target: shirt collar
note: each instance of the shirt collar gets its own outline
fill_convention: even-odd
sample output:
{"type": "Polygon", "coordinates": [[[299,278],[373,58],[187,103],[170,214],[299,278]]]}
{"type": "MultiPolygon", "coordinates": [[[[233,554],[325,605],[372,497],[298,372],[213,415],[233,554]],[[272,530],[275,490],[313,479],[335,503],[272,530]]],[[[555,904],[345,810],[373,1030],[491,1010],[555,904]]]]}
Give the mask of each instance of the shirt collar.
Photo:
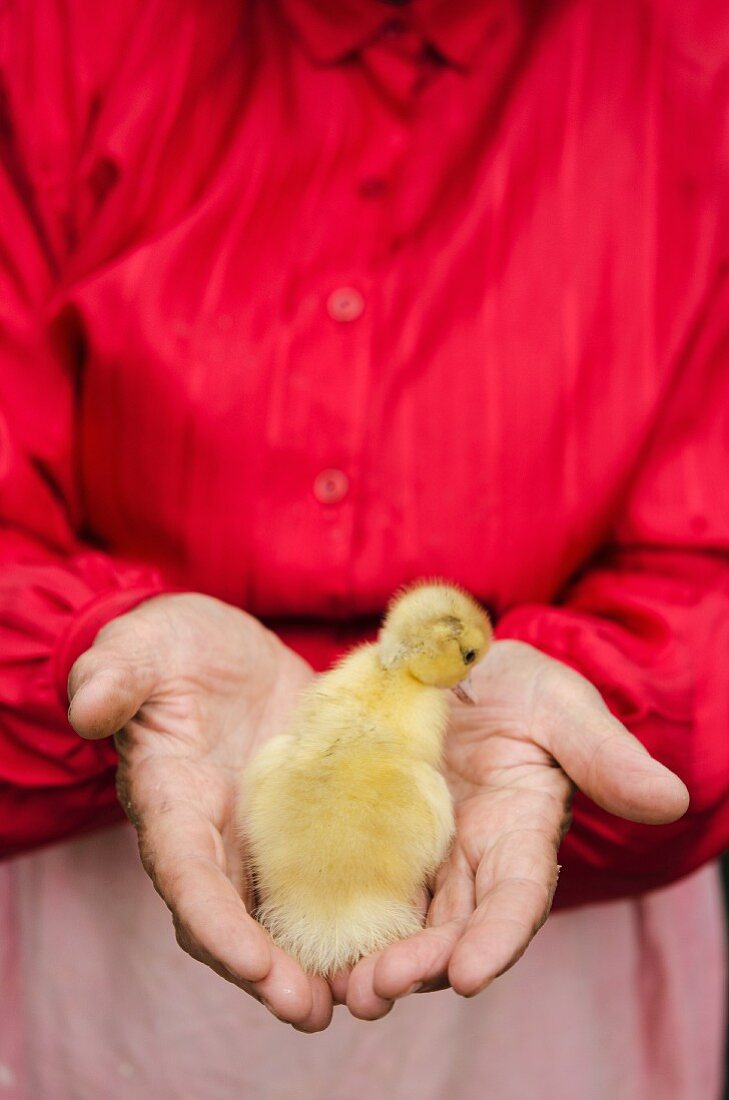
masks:
{"type": "Polygon", "coordinates": [[[374,0],[282,0],[284,10],[308,54],[315,61],[326,63],[335,62],[355,53],[376,39],[386,26],[396,20],[411,21],[413,26],[422,36],[445,60],[458,67],[467,68],[472,64],[480,47],[512,5],[506,0],[418,0],[397,4],[374,0]]]}

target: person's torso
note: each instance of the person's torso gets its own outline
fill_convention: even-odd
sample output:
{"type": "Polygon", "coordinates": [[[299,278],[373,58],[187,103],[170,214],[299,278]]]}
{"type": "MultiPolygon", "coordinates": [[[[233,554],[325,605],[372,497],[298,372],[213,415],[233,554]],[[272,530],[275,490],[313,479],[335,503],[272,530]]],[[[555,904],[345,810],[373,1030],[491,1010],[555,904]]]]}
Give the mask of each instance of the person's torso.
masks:
{"type": "Polygon", "coordinates": [[[548,599],[608,536],[711,274],[713,229],[706,199],[709,157],[704,134],[695,130],[697,94],[663,26],[655,11],[595,3],[549,5],[534,37],[500,51],[497,31],[467,72],[446,66],[406,108],[392,102],[358,61],[315,65],[272,5],[187,5],[165,39],[153,13],[122,64],[98,119],[86,178],[97,188],[63,294],[84,347],[79,420],[83,520],[90,534],[118,553],[155,560],[174,578],[266,616],[354,617],[377,612],[396,585],[425,573],[458,580],[498,612],[516,602],[548,599]]]}

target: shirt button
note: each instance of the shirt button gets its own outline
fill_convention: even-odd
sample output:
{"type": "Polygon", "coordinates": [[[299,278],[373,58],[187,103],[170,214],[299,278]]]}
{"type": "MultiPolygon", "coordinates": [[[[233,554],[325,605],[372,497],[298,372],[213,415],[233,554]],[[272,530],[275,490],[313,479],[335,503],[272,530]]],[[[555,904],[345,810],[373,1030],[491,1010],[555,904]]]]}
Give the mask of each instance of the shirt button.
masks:
{"type": "Polygon", "coordinates": [[[371,176],[373,177],[367,177],[361,180],[359,186],[359,191],[362,196],[368,198],[377,198],[381,197],[387,192],[388,188],[387,180],[381,177],[371,176]]]}
{"type": "Polygon", "coordinates": [[[339,322],[350,322],[359,318],[363,312],[365,304],[364,299],[359,291],[351,287],[343,287],[335,290],[331,293],[327,301],[327,310],[331,318],[339,322]]]}
{"type": "Polygon", "coordinates": [[[327,469],[320,472],[314,480],[313,489],[314,495],[321,504],[332,504],[340,502],[347,494],[349,486],[349,481],[345,473],[337,469],[327,469]]]}
{"type": "Polygon", "coordinates": [[[397,38],[405,32],[407,28],[407,25],[404,19],[393,18],[386,22],[382,29],[382,35],[387,38],[397,38]]]}

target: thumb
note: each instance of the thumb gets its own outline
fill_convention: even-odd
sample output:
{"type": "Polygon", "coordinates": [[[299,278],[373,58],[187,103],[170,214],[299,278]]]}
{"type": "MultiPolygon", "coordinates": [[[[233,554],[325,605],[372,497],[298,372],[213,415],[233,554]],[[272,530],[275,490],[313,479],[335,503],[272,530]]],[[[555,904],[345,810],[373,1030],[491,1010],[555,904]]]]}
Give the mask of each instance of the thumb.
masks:
{"type": "Polygon", "coordinates": [[[68,721],[79,735],[88,739],[98,739],[112,735],[124,727],[148,699],[154,687],[156,676],[153,665],[145,660],[135,660],[129,656],[135,641],[129,638],[129,649],[124,643],[125,632],[120,632],[113,641],[97,642],[74,662],[69,676],[68,687],[70,702],[68,721]]]}
{"type": "Polygon", "coordinates": [[[689,805],[689,793],[681,779],[650,755],[644,747],[609,711],[596,691],[595,696],[580,705],[573,699],[571,708],[562,710],[551,725],[545,745],[580,790],[606,811],[628,820],[650,824],[667,824],[682,817],[689,805]]]}

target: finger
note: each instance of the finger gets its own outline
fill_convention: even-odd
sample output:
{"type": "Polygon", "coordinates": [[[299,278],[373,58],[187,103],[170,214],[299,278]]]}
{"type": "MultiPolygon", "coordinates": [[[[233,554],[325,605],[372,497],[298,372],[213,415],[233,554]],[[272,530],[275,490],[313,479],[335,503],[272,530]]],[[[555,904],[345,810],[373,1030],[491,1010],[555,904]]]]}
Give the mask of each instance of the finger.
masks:
{"type": "MultiPolygon", "coordinates": [[[[388,947],[380,952],[366,957],[359,961],[350,973],[336,975],[332,985],[335,997],[344,995],[348,1008],[358,1018],[372,1020],[380,1018],[392,1010],[394,997],[403,996],[421,987],[421,979],[407,979],[413,964],[412,949],[404,951],[408,961],[405,980],[398,978],[393,985],[395,992],[392,996],[386,990],[387,980],[391,967],[387,961],[391,952],[396,951],[395,970],[399,976],[397,950],[413,943],[415,936],[388,947]],[[377,976],[384,961],[385,985],[378,984],[377,976]]],[[[424,920],[428,913],[428,892],[423,890],[419,893],[416,905],[424,920]]],[[[473,897],[472,884],[469,893],[473,897]]]]}
{"type": "Polygon", "coordinates": [[[307,1033],[320,1031],[326,1028],[331,1020],[333,1005],[330,991],[324,978],[307,976],[298,964],[276,945],[271,943],[267,933],[257,924],[258,929],[268,939],[271,957],[271,967],[265,978],[255,984],[255,988],[262,1001],[277,1018],[307,1033]]]}
{"type": "Polygon", "coordinates": [[[371,977],[373,995],[383,1001],[396,1000],[427,988],[442,988],[453,951],[463,932],[464,920],[454,920],[435,927],[429,927],[418,933],[385,949],[376,960],[374,972],[371,977]]]}
{"type": "Polygon", "coordinates": [[[375,992],[373,986],[373,977],[378,955],[369,955],[359,960],[351,972],[347,988],[346,1003],[350,1013],[358,1019],[372,1021],[382,1018],[392,1010],[393,1000],[378,996],[375,992]]]}
{"type": "Polygon", "coordinates": [[[240,984],[251,983],[259,997],[279,1019],[316,1031],[326,1026],[331,1016],[331,997],[323,980],[313,984],[297,963],[272,943],[268,934],[251,916],[223,869],[224,853],[222,839],[210,821],[195,806],[163,797],[155,810],[144,810],[139,814],[140,850],[143,862],[157,889],[172,912],[180,945],[196,958],[223,968],[240,984]]]}
{"type": "Polygon", "coordinates": [[[315,1004],[310,981],[295,961],[273,944],[264,929],[249,914],[229,881],[219,868],[199,860],[191,860],[176,874],[173,885],[158,877],[159,890],[173,912],[179,944],[195,957],[224,968],[239,985],[250,984],[268,1009],[280,1019],[291,1024],[308,1024],[310,1030],[319,1030],[328,1023],[331,1013],[331,997],[320,990],[315,1004]]]}
{"type": "Polygon", "coordinates": [[[171,889],[164,875],[157,875],[157,886],[174,915],[178,943],[191,955],[218,972],[225,971],[225,976],[263,1002],[266,1008],[280,1020],[294,1025],[307,1032],[321,1031],[330,1023],[332,1011],[331,993],[323,979],[308,978],[295,961],[272,943],[268,935],[246,910],[227,877],[218,868],[200,860],[193,860],[175,877],[175,886],[171,889]]]}
{"type": "MultiPolygon", "coordinates": [[[[223,872],[211,860],[189,855],[172,871],[162,866],[155,872],[154,881],[156,887],[173,914],[178,935],[184,946],[192,944],[216,961],[240,981],[260,982],[269,975],[272,965],[272,948],[265,932],[246,910],[242,901],[223,872]]],[[[302,993],[301,1017],[305,1017],[312,1008],[302,993]]]]}
{"type": "Polygon", "coordinates": [[[439,871],[434,895],[427,914],[427,925],[436,926],[458,919],[468,919],[474,911],[475,905],[474,876],[461,845],[455,844],[446,862],[439,871]]]}
{"type": "Polygon", "coordinates": [[[329,983],[333,1000],[335,1004],[346,1004],[346,999],[348,983],[352,967],[345,967],[330,978],[329,983]]]}
{"type": "Polygon", "coordinates": [[[331,995],[324,981],[318,978],[310,978],[311,1000],[311,1010],[306,1014],[306,1003],[297,996],[293,996],[288,973],[292,961],[276,948],[272,947],[272,966],[263,981],[257,983],[242,979],[230,971],[218,960],[205,951],[200,944],[189,938],[182,928],[177,927],[177,938],[179,945],[196,960],[201,962],[227,981],[241,989],[258,1001],[275,1017],[301,1031],[311,1033],[324,1030],[331,1021],[333,1008],[331,995]]]}
{"type": "Polygon", "coordinates": [[[373,991],[382,999],[397,999],[417,992],[447,987],[447,967],[453,949],[475,907],[474,877],[464,853],[459,845],[455,845],[446,862],[438,871],[435,894],[427,913],[427,927],[423,931],[386,948],[377,959],[373,977],[373,991]]]}
{"type": "Polygon", "coordinates": [[[154,670],[147,665],[131,666],[106,649],[97,654],[89,649],[73,666],[69,680],[69,693],[71,700],[68,716],[70,723],[80,736],[90,739],[97,739],[113,735],[130,721],[149,697],[155,682],[154,670]]]}
{"type": "Polygon", "coordinates": [[[331,991],[325,979],[320,976],[310,977],[310,986],[312,997],[312,1010],[304,1020],[292,1023],[295,1029],[303,1033],[315,1033],[326,1029],[332,1020],[334,1006],[331,991]]]}
{"type": "Polygon", "coordinates": [[[155,886],[172,913],[179,944],[189,954],[261,1001],[276,1018],[308,1031],[320,1031],[330,1022],[332,1010],[331,995],[323,979],[310,979],[294,960],[273,944],[267,931],[251,916],[225,870],[229,856],[217,823],[207,815],[214,813],[214,800],[206,814],[204,801],[198,803],[178,796],[174,773],[149,766],[136,772],[133,783],[123,755],[119,783],[122,800],[138,830],[141,859],[155,886]]]}
{"type": "Polygon", "coordinates": [[[242,981],[261,981],[271,968],[271,953],[268,936],[246,911],[244,904],[222,867],[224,857],[222,841],[213,824],[192,804],[168,796],[162,788],[159,802],[153,809],[140,802],[130,815],[138,828],[140,853],[144,867],[173,915],[178,933],[187,941],[195,944],[242,981]]]}
{"type": "Polygon", "coordinates": [[[494,889],[487,902],[477,913],[474,924],[466,931],[453,952],[448,969],[449,982],[456,993],[467,997],[474,996],[519,959],[546,918],[544,891],[538,883],[515,879],[502,881],[494,889]]]}
{"type": "Polygon", "coordinates": [[[689,795],[685,784],[671,771],[652,757],[643,746],[609,711],[597,692],[580,679],[580,690],[549,710],[540,732],[542,742],[578,787],[591,799],[608,812],[629,820],[650,824],[668,823],[679,819],[688,809],[689,795]]]}
{"type": "Polygon", "coordinates": [[[559,828],[517,828],[506,833],[491,847],[479,866],[476,876],[476,895],[478,904],[453,952],[448,968],[448,976],[455,991],[464,996],[473,996],[517,961],[548,916],[556,887],[558,871],[556,853],[559,840],[559,828]]]}

